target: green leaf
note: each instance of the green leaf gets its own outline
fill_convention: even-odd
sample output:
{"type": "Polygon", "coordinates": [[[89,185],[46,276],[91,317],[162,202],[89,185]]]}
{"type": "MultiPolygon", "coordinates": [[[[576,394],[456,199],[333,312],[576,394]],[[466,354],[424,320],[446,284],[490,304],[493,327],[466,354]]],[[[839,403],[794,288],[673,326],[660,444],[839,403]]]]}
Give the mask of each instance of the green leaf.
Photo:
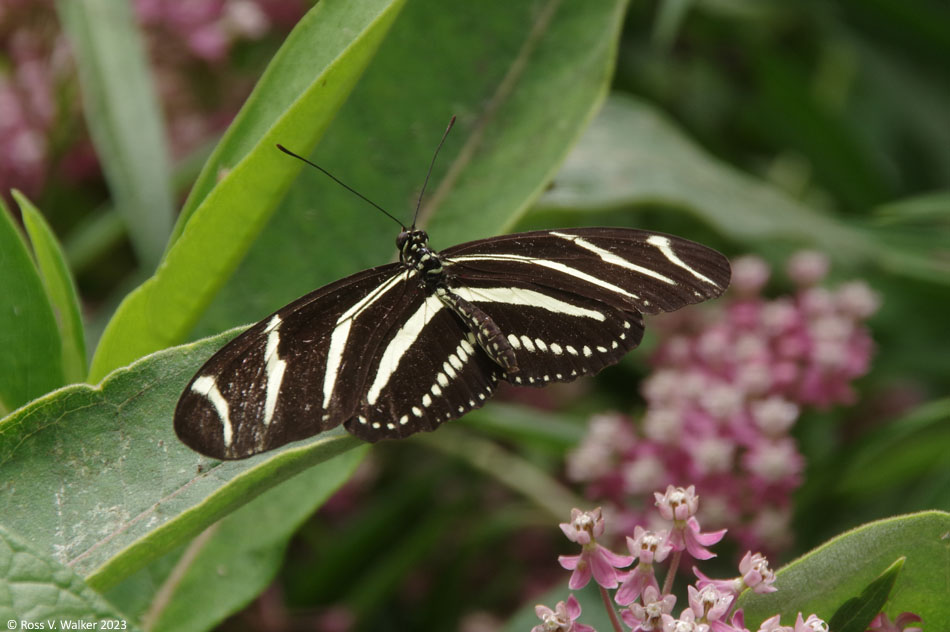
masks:
{"type": "Polygon", "coordinates": [[[946,457],[950,450],[950,397],[923,404],[909,414],[874,431],[849,450],[849,456],[842,471],[836,474],[832,490],[841,498],[856,503],[871,502],[892,490],[912,485],[916,492],[940,471],[950,471],[950,465],[946,457]]]}
{"type": "Polygon", "coordinates": [[[927,281],[944,285],[950,284],[950,262],[943,254],[950,237],[950,193],[942,191],[896,201],[875,209],[870,228],[873,235],[886,247],[880,249],[883,256],[882,265],[899,274],[913,276],[927,281]]]}
{"type": "Polygon", "coordinates": [[[535,448],[543,447],[561,456],[568,450],[578,445],[587,433],[587,418],[582,416],[561,414],[528,406],[493,402],[483,408],[474,410],[465,416],[466,426],[498,439],[524,445],[530,445],[535,448]]]}
{"type": "Polygon", "coordinates": [[[929,511],[873,522],[844,533],[789,564],[778,571],[775,585],[778,591],[767,595],[755,594],[748,590],[739,597],[738,606],[745,610],[747,627],[754,629],[765,619],[777,613],[781,614],[783,622],[794,621],[798,611],[805,616],[814,613],[826,621],[848,600],[858,595],[878,577],[882,568],[888,568],[897,558],[906,558],[903,568],[890,596],[887,609],[894,616],[904,611],[916,613],[926,622],[950,621],[950,603],[946,598],[946,570],[950,562],[950,550],[947,546],[947,535],[950,531],[950,514],[938,511],[929,511]]]}
{"type": "Polygon", "coordinates": [[[740,241],[759,243],[764,239],[798,241],[847,257],[865,256],[872,252],[871,243],[865,235],[799,204],[771,187],[722,163],[710,156],[687,137],[659,110],[632,97],[613,95],[567,159],[552,188],[537,205],[538,210],[564,210],[613,208],[639,204],[663,204],[687,209],[725,235],[740,241]]]}
{"type": "Polygon", "coordinates": [[[106,620],[127,625],[115,629],[138,630],[95,591],[83,582],[81,577],[55,560],[49,553],[38,550],[33,543],[0,525],[0,618],[6,630],[27,629],[27,623],[34,625],[46,624],[44,630],[60,629],[61,620],[94,623],[106,620]],[[47,620],[55,620],[55,628],[47,620]]]}
{"type": "Polygon", "coordinates": [[[506,451],[497,444],[475,436],[459,428],[447,426],[440,429],[438,433],[419,435],[416,440],[465,462],[525,496],[538,506],[546,510],[553,519],[562,519],[570,515],[572,508],[584,505],[584,500],[574,494],[551,476],[529,461],[506,451]]]}
{"type": "Polygon", "coordinates": [[[154,276],[126,297],[107,327],[94,356],[89,378],[93,381],[143,355],[184,340],[205,307],[245,253],[301,166],[274,148],[276,142],[293,139],[297,147],[311,147],[316,142],[362,72],[404,0],[374,0],[370,2],[320,2],[304,17],[281,48],[200,176],[177,229],[175,239],[154,276]]]}
{"type": "Polygon", "coordinates": [[[117,208],[123,217],[133,245],[143,266],[150,270],[158,263],[172,226],[173,210],[168,153],[159,104],[153,87],[143,44],[128,0],[58,0],[58,13],[76,56],[84,103],[83,111],[117,208]]]}
{"type": "Polygon", "coordinates": [[[59,331],[50,301],[24,240],[10,213],[0,199],[0,277],[3,281],[3,289],[0,293],[0,387],[0,414],[4,414],[64,384],[63,357],[59,331]]]}
{"type": "Polygon", "coordinates": [[[84,381],[86,368],[86,356],[84,334],[77,291],[63,252],[54,234],[42,215],[30,201],[17,190],[12,193],[19,204],[24,224],[30,239],[42,279],[55,314],[62,346],[62,363],[65,381],[71,383],[84,381]]]}
{"type": "Polygon", "coordinates": [[[209,629],[250,601],[272,581],[282,563],[289,539],[297,529],[329,496],[336,488],[347,480],[366,452],[366,447],[345,453],[301,473],[258,497],[210,527],[189,544],[174,551],[133,575],[106,595],[111,601],[121,606],[126,613],[140,618],[143,627],[150,630],[199,631],[209,629]]]}
{"type": "Polygon", "coordinates": [[[863,590],[860,596],[850,599],[839,608],[828,622],[830,629],[836,632],[865,632],[875,616],[882,611],[897,578],[904,564],[904,558],[899,558],[877,578],[863,590]]]}
{"type": "MultiPolygon", "coordinates": [[[[439,156],[418,223],[431,232],[433,248],[440,249],[465,240],[491,236],[507,230],[542,191],[604,97],[611,77],[626,0],[513,2],[506,1],[420,0],[409,3],[356,89],[310,158],[409,225],[423,178],[444,127],[453,114],[459,117],[439,156]]],[[[203,334],[221,330],[249,318],[260,318],[292,299],[347,274],[388,261],[394,254],[394,223],[312,169],[302,175],[197,330],[203,334]]],[[[291,149],[307,153],[310,145],[289,135],[280,141],[291,149]]],[[[285,172],[296,168],[285,156],[278,167],[285,172]]]]}
{"type": "Polygon", "coordinates": [[[0,501],[0,513],[9,528],[30,534],[33,544],[87,578],[99,591],[107,588],[264,491],[308,467],[355,447],[360,443],[339,429],[289,447],[242,461],[220,462],[201,457],[179,442],[172,429],[173,408],[186,383],[209,356],[238,332],[232,331],[217,337],[157,353],[112,374],[98,386],[78,385],[66,387],[37,400],[0,421],[0,501]]]}

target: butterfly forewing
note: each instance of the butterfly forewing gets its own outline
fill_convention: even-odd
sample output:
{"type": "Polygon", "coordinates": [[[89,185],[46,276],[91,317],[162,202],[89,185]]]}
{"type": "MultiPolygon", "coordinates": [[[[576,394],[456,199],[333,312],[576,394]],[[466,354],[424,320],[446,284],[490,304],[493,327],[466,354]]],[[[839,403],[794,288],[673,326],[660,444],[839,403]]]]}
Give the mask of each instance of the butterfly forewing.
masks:
{"type": "Polygon", "coordinates": [[[459,265],[451,270],[463,285],[470,278],[526,280],[615,304],[627,304],[644,313],[670,311],[719,296],[729,283],[730,269],[727,259],[716,251],[691,241],[673,236],[631,229],[601,228],[585,228],[527,232],[461,244],[441,252],[448,261],[459,265]]]}
{"type": "Polygon", "coordinates": [[[407,297],[407,272],[398,264],[390,264],[359,273],[304,296],[256,324],[215,354],[190,381],[176,407],[175,430],[181,440],[197,451],[216,458],[239,459],[333,428],[354,413],[360,399],[360,388],[371,366],[361,360],[371,354],[388,330],[384,327],[393,321],[389,313],[407,297]]]}

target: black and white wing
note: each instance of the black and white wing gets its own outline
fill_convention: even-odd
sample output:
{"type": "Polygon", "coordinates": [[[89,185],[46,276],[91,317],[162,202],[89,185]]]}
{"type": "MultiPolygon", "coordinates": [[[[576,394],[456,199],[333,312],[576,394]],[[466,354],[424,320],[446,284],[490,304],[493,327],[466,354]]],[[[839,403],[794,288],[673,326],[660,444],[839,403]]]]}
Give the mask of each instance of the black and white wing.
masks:
{"type": "Polygon", "coordinates": [[[490,397],[503,372],[479,347],[473,333],[464,327],[462,322],[434,293],[405,318],[377,350],[378,357],[372,359],[374,367],[364,388],[358,412],[344,424],[348,432],[366,441],[403,438],[417,432],[434,430],[444,422],[460,417],[471,410],[482,406],[490,397]]]}
{"type": "Polygon", "coordinates": [[[718,296],[727,288],[731,276],[728,260],[717,251],[682,238],[639,230],[610,228],[582,228],[521,233],[458,245],[440,253],[454,292],[481,308],[500,328],[514,352],[519,371],[503,377],[516,384],[540,386],[553,381],[570,381],[580,376],[592,374],[616,362],[639,343],[643,334],[642,313],[671,311],[718,296]]]}
{"type": "Polygon", "coordinates": [[[403,314],[416,308],[425,297],[402,264],[388,264],[353,275],[302,297],[250,328],[209,359],[184,390],[175,411],[174,426],[178,437],[192,449],[215,458],[230,459],[242,458],[314,435],[338,425],[355,414],[361,400],[363,386],[374,364],[364,360],[375,356],[377,348],[403,314]]]}
{"type": "Polygon", "coordinates": [[[484,404],[500,380],[537,386],[554,381],[569,381],[612,365],[641,341],[644,313],[669,311],[721,295],[731,275],[726,258],[714,250],[680,238],[637,230],[594,228],[522,233],[462,244],[441,252],[438,261],[421,249],[418,261],[385,265],[346,278],[295,301],[248,330],[214,355],[188,384],[175,411],[175,431],[184,443],[203,454],[222,459],[244,458],[343,425],[348,432],[369,442],[431,430],[484,404]]]}

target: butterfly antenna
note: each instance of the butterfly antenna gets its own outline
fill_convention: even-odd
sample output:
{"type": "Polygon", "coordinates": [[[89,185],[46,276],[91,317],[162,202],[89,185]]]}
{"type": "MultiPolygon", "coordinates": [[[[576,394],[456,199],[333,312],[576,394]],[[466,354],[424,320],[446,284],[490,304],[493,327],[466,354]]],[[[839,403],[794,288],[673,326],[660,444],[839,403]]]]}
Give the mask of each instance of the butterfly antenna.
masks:
{"type": "Polygon", "coordinates": [[[416,223],[416,219],[420,210],[422,199],[432,172],[437,156],[456,120],[456,116],[452,116],[444,133],[435,151],[428,170],[421,190],[418,198],[414,216],[413,218],[412,227],[414,228],[416,223]]]}
{"type": "Polygon", "coordinates": [[[325,169],[279,144],[275,146],[281,151],[317,169],[341,186],[376,208],[392,219],[405,230],[406,228],[402,223],[391,214],[380,206],[340,180],[325,169]]]}

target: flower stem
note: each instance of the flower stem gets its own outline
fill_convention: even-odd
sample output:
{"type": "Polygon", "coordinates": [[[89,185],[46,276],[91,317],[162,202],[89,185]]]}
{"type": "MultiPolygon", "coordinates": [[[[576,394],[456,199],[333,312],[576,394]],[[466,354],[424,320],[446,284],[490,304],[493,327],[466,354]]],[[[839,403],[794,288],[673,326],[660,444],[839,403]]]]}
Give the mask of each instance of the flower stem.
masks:
{"type": "Polygon", "coordinates": [[[665,579],[661,594],[670,594],[674,578],[678,568],[682,555],[682,550],[675,550],[669,566],[668,573],[665,579]]]}
{"type": "Polygon", "coordinates": [[[615,632],[624,632],[619,621],[614,607],[609,594],[608,594],[606,589],[602,586],[598,585],[599,590],[606,609],[607,609],[613,628],[615,632]]]}

